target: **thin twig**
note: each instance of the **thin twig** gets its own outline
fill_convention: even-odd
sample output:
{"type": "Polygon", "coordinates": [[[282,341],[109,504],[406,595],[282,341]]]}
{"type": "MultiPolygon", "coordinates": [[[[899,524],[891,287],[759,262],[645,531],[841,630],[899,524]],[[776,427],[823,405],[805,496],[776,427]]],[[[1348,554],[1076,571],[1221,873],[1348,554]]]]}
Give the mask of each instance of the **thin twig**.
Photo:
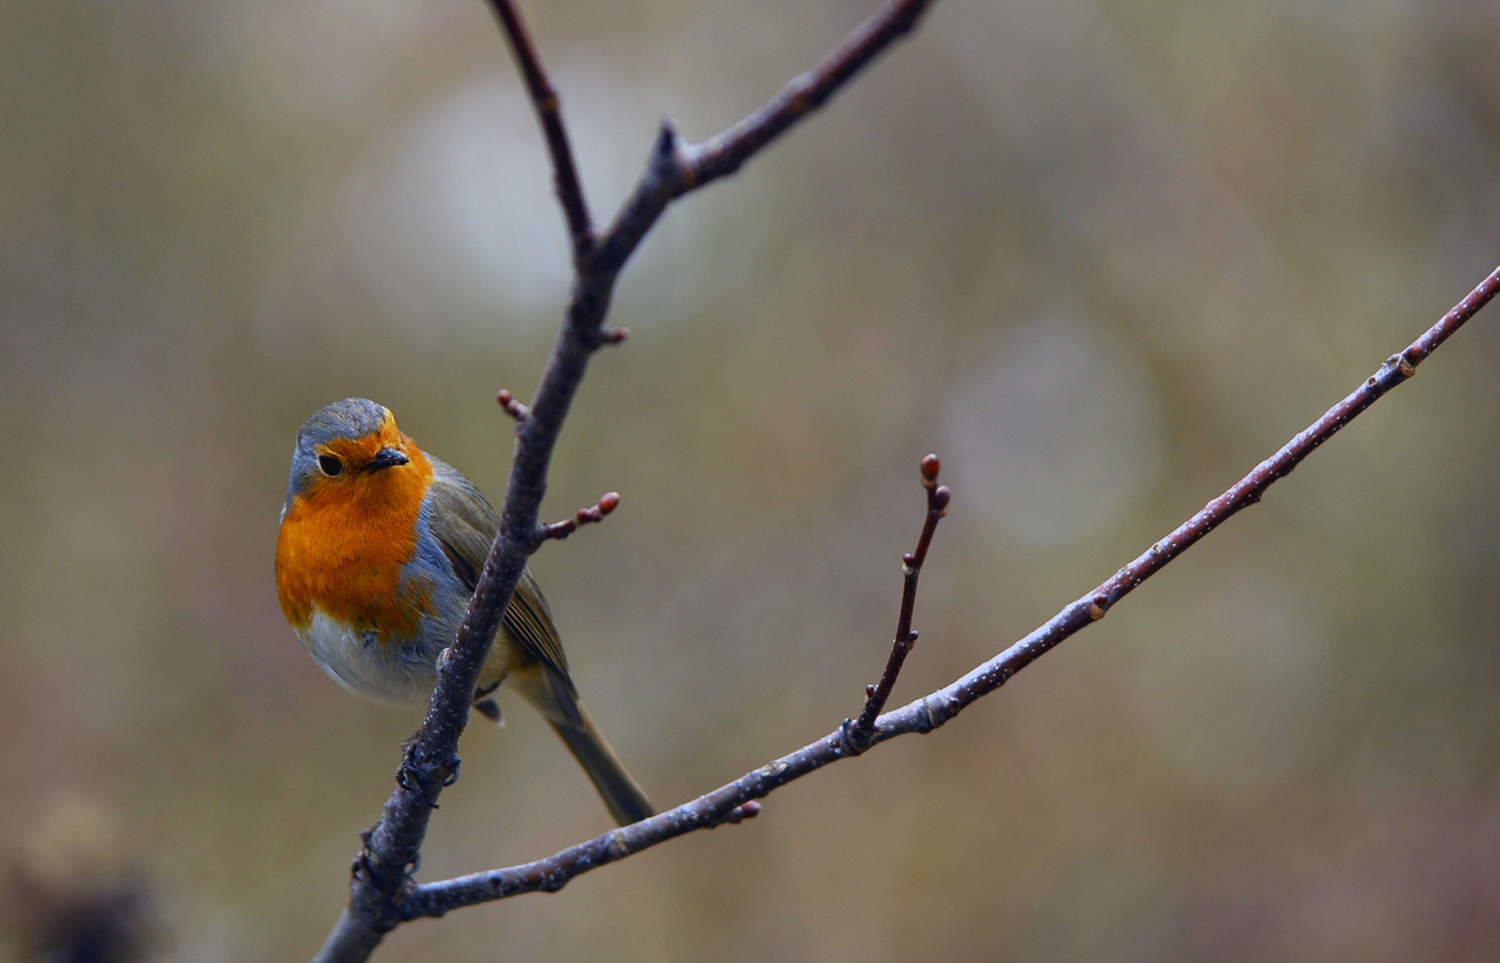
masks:
{"type": "Polygon", "coordinates": [[[557,539],[564,539],[583,525],[600,522],[618,507],[620,499],[618,492],[608,492],[594,505],[580,510],[568,518],[561,521],[540,526],[538,532],[538,540],[557,539]]]}
{"type": "Polygon", "coordinates": [[[767,103],[731,127],[698,146],[682,142],[670,122],[663,122],[646,173],[623,205],[596,250],[597,268],[608,273],[619,270],[671,200],[735,172],[750,158],[808,114],[825,104],[843,85],[879,54],[914,28],[934,0],[892,0],[853,30],[839,45],[810,70],[793,79],[767,103]]]}
{"type": "Polygon", "coordinates": [[[779,93],[758,110],[702,145],[692,148],[688,190],[737,171],[745,161],[803,117],[823,106],[847,81],[896,40],[913,30],[933,0],[892,0],[885,7],[868,18],[847,36],[814,67],[787,83],[779,93]]]}
{"type": "MultiPolygon", "coordinates": [[[[548,140],[559,194],[574,240],[575,280],[565,320],[526,417],[518,421],[516,446],[498,533],[454,641],[437,659],[437,681],[421,728],[408,740],[394,790],[355,861],[348,906],[314,963],[353,963],[367,959],[383,934],[410,917],[407,905],[417,886],[410,878],[440,792],[458,773],[457,743],[466,725],[478,675],[528,560],[540,542],[539,510],[556,441],[593,351],[620,338],[603,324],[618,273],[670,200],[732,171],[823,102],[895,40],[909,31],[932,0],[898,0],[865,20],[831,55],[759,110],[694,152],[704,169],[686,163],[670,125],[665,125],[639,186],[603,239],[585,245],[578,227],[590,224],[557,103],[518,16],[508,0],[492,0],[523,71],[548,140]]],[[[738,804],[715,818],[721,822],[738,804]]]]}
{"type": "Polygon", "coordinates": [[[561,114],[560,99],[546,76],[526,28],[511,0],[491,0],[520,68],[545,138],[552,162],[555,187],[569,230],[575,267],[580,267],[592,252],[595,241],[594,227],[574,161],[570,142],[561,114]]]}
{"type": "MultiPolygon", "coordinates": [[[[1041,627],[953,683],[876,719],[871,745],[908,733],[927,733],[945,724],[972,703],[992,692],[1053,647],[1103,617],[1107,609],[1237,512],[1258,502],[1267,489],[1383,395],[1412,376],[1417,366],[1500,291],[1499,268],[1405,350],[1390,357],[1374,375],[1228,490],[1087,595],[1074,601],[1041,627]]],[[[416,886],[405,896],[401,908],[408,918],[439,916],[455,909],[534,891],[556,891],[581,874],[685,834],[721,824],[734,810],[826,765],[856,755],[845,746],[843,728],[684,805],[530,863],[416,886]]]]}
{"type": "Polygon", "coordinates": [[[866,702],[856,721],[845,720],[842,730],[847,750],[857,753],[869,747],[876,720],[886,703],[907,657],[919,634],[911,628],[920,573],[938,523],[945,514],[951,498],[950,489],[937,483],[941,463],[935,454],[929,454],[921,462],[922,484],[927,494],[927,511],[916,551],[903,556],[904,585],[897,630],[885,669],[878,683],[866,687],[866,702]]]}

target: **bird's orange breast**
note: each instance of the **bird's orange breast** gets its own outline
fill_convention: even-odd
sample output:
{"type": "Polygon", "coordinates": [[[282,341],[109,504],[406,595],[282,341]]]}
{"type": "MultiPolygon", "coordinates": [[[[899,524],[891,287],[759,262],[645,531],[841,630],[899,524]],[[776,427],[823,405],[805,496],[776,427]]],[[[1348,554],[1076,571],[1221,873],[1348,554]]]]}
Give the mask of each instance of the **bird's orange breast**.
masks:
{"type": "Polygon", "coordinates": [[[309,627],[315,607],[337,622],[362,630],[375,630],[381,642],[413,638],[431,607],[430,586],[419,583],[402,584],[402,568],[416,556],[417,520],[434,472],[428,459],[408,441],[409,464],[349,478],[322,478],[294,497],[282,520],[277,549],[277,588],[285,617],[298,630],[309,627]]]}

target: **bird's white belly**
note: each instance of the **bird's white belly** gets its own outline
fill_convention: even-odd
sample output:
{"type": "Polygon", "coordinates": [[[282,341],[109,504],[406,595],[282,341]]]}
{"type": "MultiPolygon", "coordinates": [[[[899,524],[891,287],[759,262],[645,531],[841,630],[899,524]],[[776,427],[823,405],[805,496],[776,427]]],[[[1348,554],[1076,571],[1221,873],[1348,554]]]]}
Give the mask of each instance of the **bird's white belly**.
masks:
{"type": "Polygon", "coordinates": [[[373,633],[364,633],[336,621],[315,606],[310,624],[298,634],[310,654],[339,684],[357,694],[388,703],[425,703],[429,698],[435,679],[434,667],[408,648],[393,642],[381,644],[373,633]]]}

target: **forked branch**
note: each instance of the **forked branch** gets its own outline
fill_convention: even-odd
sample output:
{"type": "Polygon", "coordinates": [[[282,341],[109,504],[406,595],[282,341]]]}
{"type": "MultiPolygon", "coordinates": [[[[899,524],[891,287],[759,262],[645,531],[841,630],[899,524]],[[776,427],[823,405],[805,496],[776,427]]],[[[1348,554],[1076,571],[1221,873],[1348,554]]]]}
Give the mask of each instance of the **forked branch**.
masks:
{"type": "MultiPolygon", "coordinates": [[[[558,890],[577,875],[686,833],[755,815],[760,797],[793,780],[901,734],[936,729],[1060,642],[1102,617],[1112,605],[1236,512],[1258,501],[1267,488],[1382,395],[1411,376],[1423,360],[1500,290],[1500,268],[1405,351],[1391,357],[1374,376],[1230,489],[1113,576],[1020,641],[950,685],[892,712],[879,714],[912,641],[908,596],[914,600],[915,578],[909,575],[898,636],[886,669],[857,721],[687,804],[532,863],[419,886],[412,878],[431,813],[441,792],[458,774],[457,742],[466,724],[478,674],[529,556],[550,533],[538,520],[551,454],[592,352],[621,338],[603,324],[618,273],[670,201],[731,172],[830,97],[872,59],[913,28],[932,0],[893,0],[869,18],[813,69],[795,79],[760,109],[702,145],[686,144],[664,123],[643,178],[603,235],[595,237],[556,98],[511,0],[492,0],[524,75],[551,153],[557,190],[573,244],[575,277],[567,316],[530,408],[502,395],[500,402],[517,422],[517,443],[499,531],[455,640],[437,660],[438,679],[423,725],[405,745],[396,787],[353,866],[349,904],[318,956],[319,961],[366,960],[386,932],[403,922],[525,892],[558,890]]],[[[917,570],[941,511],[933,486],[923,538],[912,557],[917,570]]]]}
{"type": "MultiPolygon", "coordinates": [[[[932,0],[895,0],[867,19],[834,51],[760,109],[703,146],[683,145],[665,123],[643,179],[603,237],[596,240],[556,96],[515,7],[509,0],[491,0],[519,63],[551,154],[556,186],[572,242],[575,278],[565,321],[530,407],[501,396],[501,404],[517,422],[517,441],[499,530],[455,640],[438,658],[436,686],[421,728],[408,740],[394,790],[353,865],[349,904],[316,959],[321,962],[366,960],[386,932],[413,916],[409,902],[417,887],[411,878],[437,798],[458,773],[457,743],[466,725],[478,674],[528,559],[549,533],[538,521],[555,443],[592,353],[603,345],[620,343],[625,333],[603,325],[618,273],[670,201],[731,172],[830,97],[891,43],[911,30],[932,0]]],[[[736,805],[718,817],[752,815],[736,805]]]]}
{"type": "MultiPolygon", "coordinates": [[[[876,719],[870,737],[871,746],[907,733],[927,733],[945,724],[973,702],[992,692],[1053,647],[1103,617],[1107,609],[1237,512],[1259,501],[1266,490],[1375,401],[1414,374],[1417,366],[1500,291],[1499,268],[1403,352],[1391,356],[1373,376],[1220,496],[1089,593],[1069,604],[1045,624],[953,683],[876,719]]],[[[730,814],[782,786],[830,764],[857,754],[847,746],[844,727],[673,810],[616,830],[534,862],[414,887],[402,906],[411,917],[440,916],[453,909],[531,892],[559,890],[576,876],[693,831],[712,828],[726,821],[730,814]]]]}
{"type": "Polygon", "coordinates": [[[857,720],[846,720],[842,729],[846,752],[858,753],[869,747],[876,720],[886,703],[907,657],[919,635],[911,628],[920,573],[938,523],[945,514],[951,498],[950,489],[937,483],[941,463],[935,454],[928,454],[921,463],[922,484],[927,493],[928,510],[916,550],[903,556],[904,585],[897,630],[887,664],[879,682],[866,687],[866,702],[857,720]]]}

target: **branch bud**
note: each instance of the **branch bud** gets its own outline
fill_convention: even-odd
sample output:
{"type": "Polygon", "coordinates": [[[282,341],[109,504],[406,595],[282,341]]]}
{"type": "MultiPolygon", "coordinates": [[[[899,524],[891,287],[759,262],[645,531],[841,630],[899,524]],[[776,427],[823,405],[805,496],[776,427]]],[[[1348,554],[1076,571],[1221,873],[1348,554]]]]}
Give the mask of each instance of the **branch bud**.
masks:
{"type": "Polygon", "coordinates": [[[504,411],[517,422],[523,422],[529,415],[529,408],[513,396],[511,392],[502,388],[497,394],[497,401],[504,411]]]}

